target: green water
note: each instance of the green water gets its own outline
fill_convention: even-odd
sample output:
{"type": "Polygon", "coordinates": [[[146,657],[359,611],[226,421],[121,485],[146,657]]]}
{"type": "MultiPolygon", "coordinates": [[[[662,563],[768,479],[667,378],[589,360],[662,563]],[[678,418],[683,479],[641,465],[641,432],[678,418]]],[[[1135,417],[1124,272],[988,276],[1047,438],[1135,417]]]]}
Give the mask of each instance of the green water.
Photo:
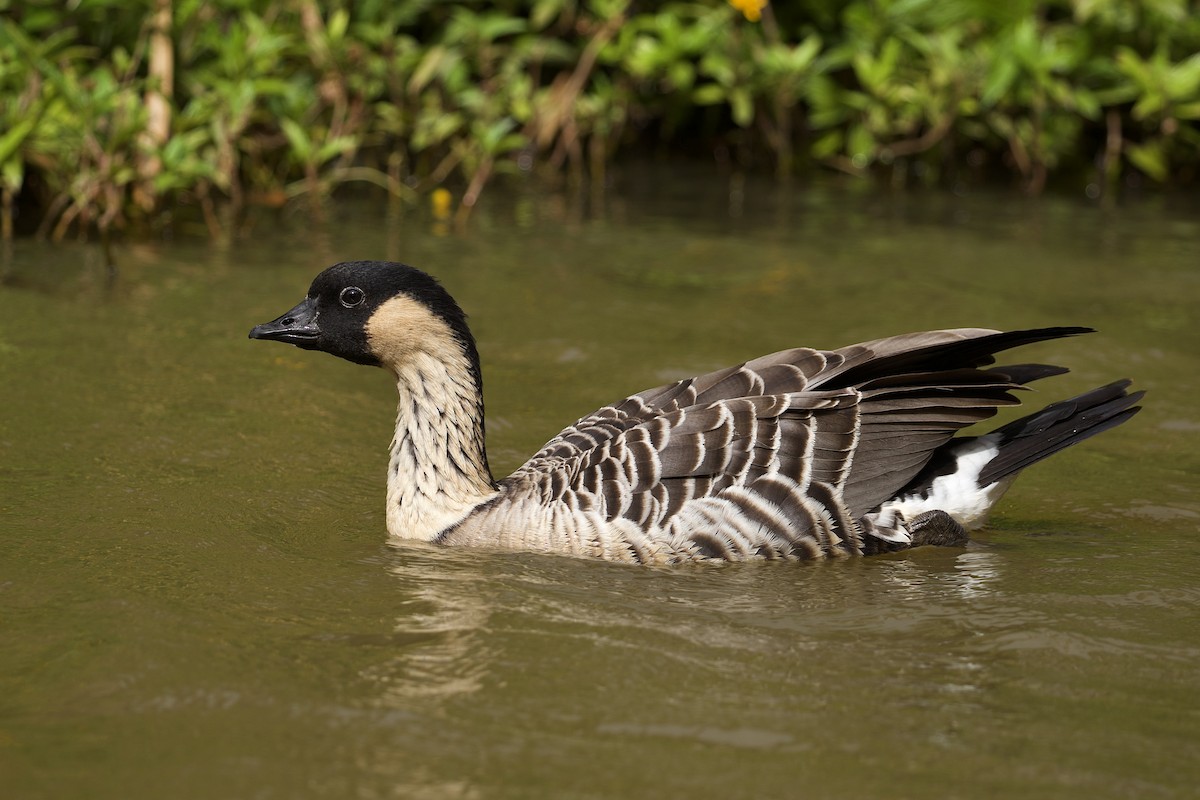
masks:
{"type": "Polygon", "coordinates": [[[425,214],[389,215],[384,203],[339,201],[323,226],[297,212],[260,217],[249,235],[216,245],[199,238],[118,247],[121,271],[111,283],[93,246],[17,242],[0,263],[0,790],[3,798],[498,798],[739,797],[1188,798],[1200,783],[1200,204],[1175,198],[1140,198],[1109,207],[1062,198],[888,194],[843,188],[791,189],[650,170],[628,173],[610,196],[582,201],[536,191],[490,192],[465,235],[448,234],[425,214]],[[1102,333],[1027,349],[1025,356],[1074,367],[1033,394],[1039,404],[1127,375],[1151,393],[1136,420],[1028,471],[973,547],[829,564],[760,564],[656,570],[552,557],[387,545],[381,507],[394,392],[385,373],[245,337],[250,327],[291,307],[320,267],[346,258],[399,258],[437,273],[470,313],[484,362],[492,466],[503,475],[575,417],[635,390],[795,344],[830,346],[926,327],[1088,324],[1102,333]]]}

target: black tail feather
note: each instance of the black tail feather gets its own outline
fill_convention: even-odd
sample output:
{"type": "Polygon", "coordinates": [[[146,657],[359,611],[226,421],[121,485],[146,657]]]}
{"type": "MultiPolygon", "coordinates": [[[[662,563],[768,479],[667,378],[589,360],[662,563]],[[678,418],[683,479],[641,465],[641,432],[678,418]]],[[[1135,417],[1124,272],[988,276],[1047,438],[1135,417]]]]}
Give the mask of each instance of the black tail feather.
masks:
{"type": "Polygon", "coordinates": [[[1141,409],[1135,405],[1143,396],[1144,392],[1126,393],[1131,381],[1121,380],[1093,390],[1073,398],[1052,404],[1039,411],[998,428],[994,433],[1000,435],[1000,451],[984,468],[979,477],[979,486],[986,486],[1015,474],[1030,465],[1081,441],[1125,422],[1141,409]]]}

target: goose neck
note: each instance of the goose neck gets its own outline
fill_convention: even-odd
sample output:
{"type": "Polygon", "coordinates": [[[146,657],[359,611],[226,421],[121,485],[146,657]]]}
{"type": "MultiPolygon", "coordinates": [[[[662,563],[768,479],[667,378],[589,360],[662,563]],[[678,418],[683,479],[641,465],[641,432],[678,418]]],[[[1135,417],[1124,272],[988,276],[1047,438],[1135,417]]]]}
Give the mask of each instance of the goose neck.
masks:
{"type": "Polygon", "coordinates": [[[464,519],[473,509],[496,493],[485,451],[483,401],[476,370],[465,358],[446,361],[427,354],[417,353],[396,369],[398,408],[395,434],[390,449],[387,501],[387,520],[390,536],[432,540],[441,532],[464,519]]]}

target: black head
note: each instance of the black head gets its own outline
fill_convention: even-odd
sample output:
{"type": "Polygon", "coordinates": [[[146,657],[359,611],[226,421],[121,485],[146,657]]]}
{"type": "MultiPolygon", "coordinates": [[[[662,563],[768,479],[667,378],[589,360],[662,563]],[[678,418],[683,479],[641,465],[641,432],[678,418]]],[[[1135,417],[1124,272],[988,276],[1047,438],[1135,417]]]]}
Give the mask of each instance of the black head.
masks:
{"type": "MultiPolygon", "coordinates": [[[[463,313],[455,301],[431,275],[406,265],[388,262],[358,261],[339,263],[321,272],[313,281],[305,299],[292,309],[273,321],[256,326],[250,332],[250,338],[281,341],[305,349],[323,351],[355,363],[386,367],[394,355],[376,334],[381,308],[396,306],[388,302],[402,298],[427,318],[445,324],[439,331],[446,331],[477,369],[478,357],[463,313]]],[[[413,336],[429,335],[429,326],[410,331],[413,336]]]]}

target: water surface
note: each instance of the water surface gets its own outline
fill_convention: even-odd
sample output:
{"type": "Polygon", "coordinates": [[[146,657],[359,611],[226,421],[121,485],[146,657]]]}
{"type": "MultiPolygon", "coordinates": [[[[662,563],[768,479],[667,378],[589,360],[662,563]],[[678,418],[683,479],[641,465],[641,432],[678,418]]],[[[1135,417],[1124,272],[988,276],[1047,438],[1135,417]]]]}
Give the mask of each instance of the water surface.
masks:
{"type": "Polygon", "coordinates": [[[652,170],[629,174],[610,195],[585,202],[532,190],[490,191],[467,232],[456,235],[422,213],[395,215],[380,201],[341,200],[319,226],[297,211],[259,217],[251,235],[217,243],[188,238],[119,247],[120,274],[110,282],[93,246],[17,242],[0,267],[0,773],[4,797],[571,797],[1191,797],[1200,781],[1200,548],[1200,406],[1200,206],[1174,198],[1148,197],[1111,204],[1007,194],[893,196],[867,189],[791,187],[652,170]],[[385,373],[245,337],[249,327],[289,309],[323,265],[351,258],[399,258],[438,274],[471,315],[484,362],[491,464],[503,475],[574,418],[633,391],[800,343],[828,347],[924,327],[1089,324],[1101,333],[1026,349],[1025,357],[1073,366],[1072,374],[1041,384],[1031,402],[1048,402],[1127,375],[1152,393],[1136,420],[1028,471],[973,546],[830,564],[765,564],[647,569],[547,556],[447,550],[385,542],[382,485],[395,400],[385,373]]]}

